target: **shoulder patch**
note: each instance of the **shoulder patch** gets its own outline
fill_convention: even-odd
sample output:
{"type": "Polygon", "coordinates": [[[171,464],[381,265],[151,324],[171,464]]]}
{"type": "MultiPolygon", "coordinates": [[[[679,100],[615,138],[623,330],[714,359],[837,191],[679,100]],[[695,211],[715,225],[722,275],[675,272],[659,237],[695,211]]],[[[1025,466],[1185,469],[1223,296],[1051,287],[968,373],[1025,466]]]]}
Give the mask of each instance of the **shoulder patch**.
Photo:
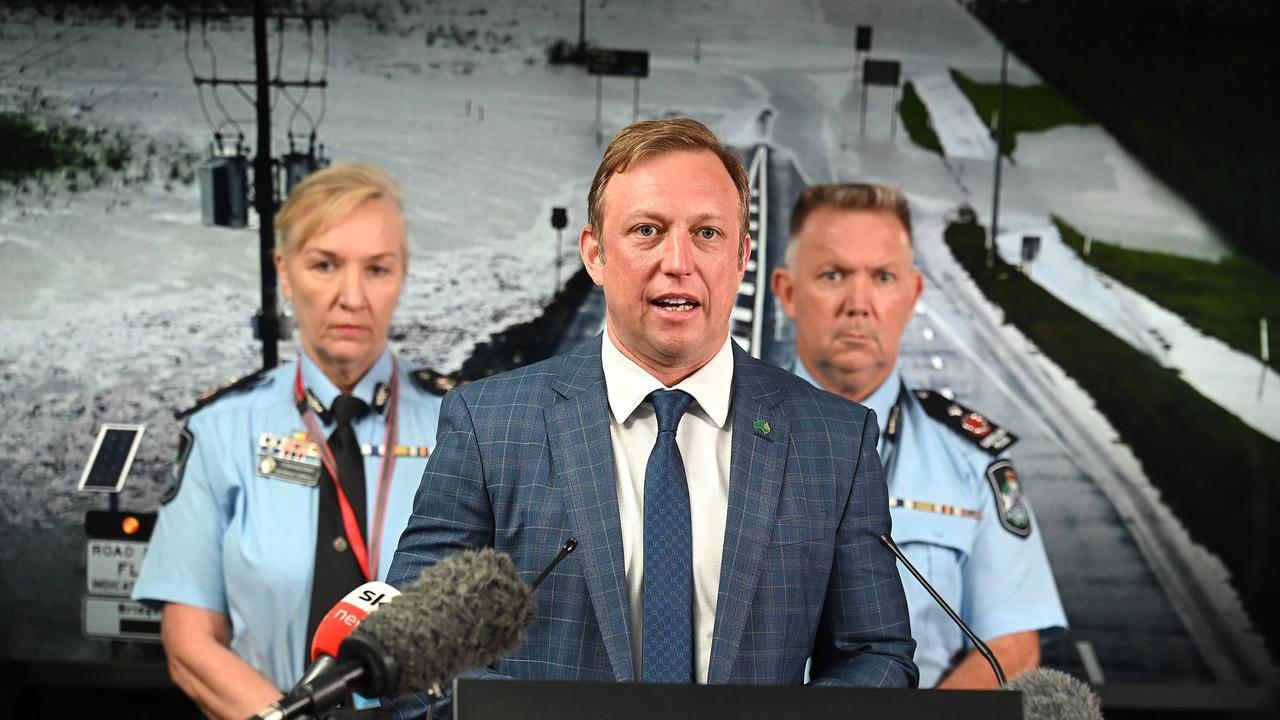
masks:
{"type": "Polygon", "coordinates": [[[267,369],[262,369],[249,375],[233,378],[224,384],[207,390],[196,398],[193,405],[185,409],[174,412],[174,419],[184,419],[202,408],[211,404],[220,398],[233,393],[253,387],[266,376],[267,369]]]}
{"type": "Polygon", "coordinates": [[[999,460],[989,465],[985,473],[994,494],[998,517],[1003,527],[1008,531],[1022,538],[1029,537],[1032,531],[1030,517],[1020,489],[1020,484],[1012,464],[1007,460],[999,460]]]}
{"type": "Polygon", "coordinates": [[[194,434],[185,424],[180,433],[177,451],[174,460],[171,485],[165,492],[161,499],[162,505],[166,505],[176,497],[180,490],[186,466],[195,442],[194,434]]]}
{"type": "Polygon", "coordinates": [[[928,415],[935,420],[945,425],[989,454],[995,456],[1013,446],[1017,441],[1017,436],[997,426],[984,416],[936,392],[918,389],[913,391],[915,395],[928,415]]]}
{"type": "Polygon", "coordinates": [[[467,384],[468,381],[460,380],[456,377],[439,373],[433,370],[424,368],[412,371],[410,376],[416,386],[429,393],[442,396],[455,387],[467,384]]]}

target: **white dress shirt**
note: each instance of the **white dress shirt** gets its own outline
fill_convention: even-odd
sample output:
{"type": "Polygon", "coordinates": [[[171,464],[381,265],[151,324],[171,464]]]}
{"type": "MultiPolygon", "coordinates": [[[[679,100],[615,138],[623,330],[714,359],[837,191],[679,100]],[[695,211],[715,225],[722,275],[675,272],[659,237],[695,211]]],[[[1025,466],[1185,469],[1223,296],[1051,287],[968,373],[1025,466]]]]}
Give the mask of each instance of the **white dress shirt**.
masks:
{"type": "MultiPolygon", "coordinates": [[[[732,425],[727,422],[730,410],[734,362],[728,336],[723,346],[707,364],[671,389],[680,389],[694,398],[678,427],[676,439],[685,468],[690,502],[694,612],[692,618],[696,683],[707,683],[728,505],[732,438],[732,425]]],[[[612,420],[610,431],[614,456],[626,580],[628,589],[631,646],[636,678],[642,677],[643,572],[644,562],[644,494],[646,467],[657,436],[657,421],[653,405],[644,401],[651,392],[668,388],[616,348],[606,331],[602,349],[602,363],[612,420]]]]}

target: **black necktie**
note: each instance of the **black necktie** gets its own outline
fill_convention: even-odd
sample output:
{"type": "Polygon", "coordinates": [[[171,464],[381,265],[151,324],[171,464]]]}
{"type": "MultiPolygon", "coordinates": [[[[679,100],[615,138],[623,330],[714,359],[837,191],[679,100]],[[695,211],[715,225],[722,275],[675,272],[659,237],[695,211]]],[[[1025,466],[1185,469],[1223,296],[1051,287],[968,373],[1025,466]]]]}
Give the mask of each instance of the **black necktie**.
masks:
{"type": "MultiPolygon", "coordinates": [[[[332,479],[326,467],[319,481],[319,503],[313,583],[304,655],[304,666],[308,664],[311,641],[318,626],[330,609],[347,593],[366,581],[344,529],[338,498],[332,479]]],[[[327,441],[336,463],[342,489],[356,517],[362,538],[366,537],[366,491],[362,452],[352,425],[353,421],[368,413],[370,408],[364,401],[349,395],[341,395],[334,400],[331,410],[337,426],[327,441]]]]}

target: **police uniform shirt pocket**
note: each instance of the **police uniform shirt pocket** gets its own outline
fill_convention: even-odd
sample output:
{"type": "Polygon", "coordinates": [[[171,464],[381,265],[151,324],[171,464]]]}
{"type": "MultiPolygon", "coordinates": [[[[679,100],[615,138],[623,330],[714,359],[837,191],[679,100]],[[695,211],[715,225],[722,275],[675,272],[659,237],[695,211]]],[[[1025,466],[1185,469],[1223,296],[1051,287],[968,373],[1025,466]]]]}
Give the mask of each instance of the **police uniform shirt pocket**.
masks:
{"type": "Polygon", "coordinates": [[[971,517],[959,517],[914,509],[900,508],[891,508],[892,536],[897,544],[921,543],[951,548],[962,556],[967,556],[972,550],[979,527],[978,519],[971,517]]]}

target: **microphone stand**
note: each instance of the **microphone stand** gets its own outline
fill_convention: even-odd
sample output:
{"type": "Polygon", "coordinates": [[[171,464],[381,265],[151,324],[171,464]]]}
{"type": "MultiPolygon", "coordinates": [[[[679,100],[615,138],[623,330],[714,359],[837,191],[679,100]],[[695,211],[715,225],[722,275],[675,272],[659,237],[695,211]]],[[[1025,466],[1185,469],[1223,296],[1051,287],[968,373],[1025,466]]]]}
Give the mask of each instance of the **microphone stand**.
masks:
{"type": "Polygon", "coordinates": [[[990,649],[968,626],[906,557],[888,534],[879,534],[879,540],[911,573],[952,620],[964,633],[990,665],[994,672],[1001,688],[1006,688],[1007,680],[1001,667],[990,649]]]}

